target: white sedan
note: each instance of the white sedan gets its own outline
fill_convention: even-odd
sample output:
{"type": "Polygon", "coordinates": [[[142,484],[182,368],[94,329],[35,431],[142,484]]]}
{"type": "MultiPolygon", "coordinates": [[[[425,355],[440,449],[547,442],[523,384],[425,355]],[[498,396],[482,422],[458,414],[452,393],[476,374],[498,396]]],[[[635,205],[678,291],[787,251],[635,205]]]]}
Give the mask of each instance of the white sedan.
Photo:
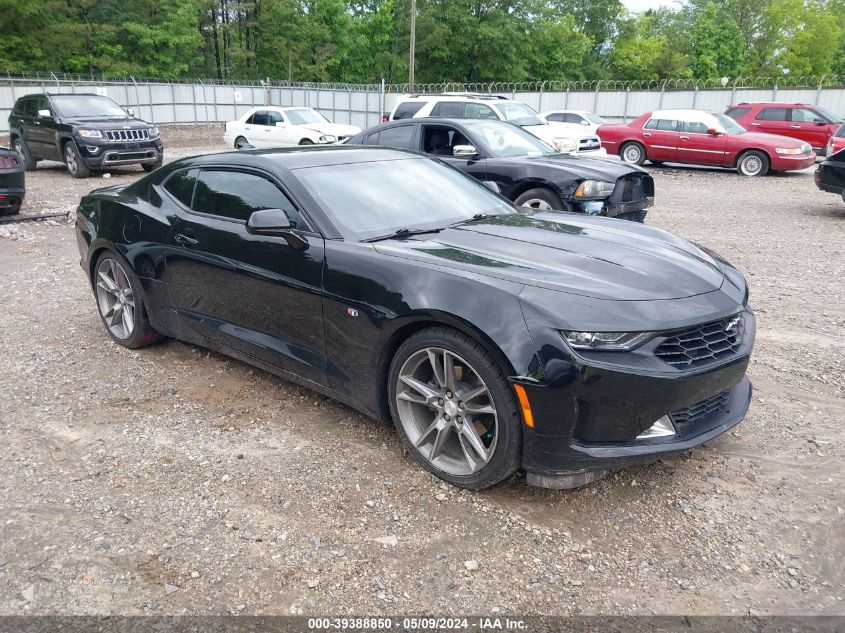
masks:
{"type": "Polygon", "coordinates": [[[361,129],[355,126],[332,123],[316,110],[309,107],[280,107],[264,106],[250,109],[238,120],[227,122],[224,137],[225,144],[230,147],[239,148],[249,145],[259,148],[265,148],[317,144],[328,144],[338,142],[359,133],[361,129]]]}
{"type": "Polygon", "coordinates": [[[580,126],[582,130],[595,134],[599,126],[609,123],[601,117],[591,112],[576,110],[555,110],[539,114],[540,118],[554,126],[580,126]]]}

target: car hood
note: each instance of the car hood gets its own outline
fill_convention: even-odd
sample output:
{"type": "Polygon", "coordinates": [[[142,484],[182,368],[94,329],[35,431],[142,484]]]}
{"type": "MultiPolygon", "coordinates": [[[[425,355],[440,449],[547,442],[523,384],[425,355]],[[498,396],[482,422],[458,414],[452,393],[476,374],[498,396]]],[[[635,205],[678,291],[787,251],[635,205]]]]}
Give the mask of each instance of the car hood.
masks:
{"type": "Polygon", "coordinates": [[[541,125],[533,125],[519,126],[526,131],[543,140],[548,141],[558,138],[572,138],[572,135],[563,130],[560,130],[548,124],[541,125]]]}
{"type": "Polygon", "coordinates": [[[309,124],[301,126],[302,127],[312,130],[321,134],[329,134],[338,137],[348,137],[360,133],[361,129],[358,127],[350,125],[331,123],[326,123],[322,124],[309,124]]]}
{"type": "Polygon", "coordinates": [[[529,161],[536,165],[542,165],[569,172],[580,180],[601,180],[613,182],[620,177],[636,173],[646,175],[647,171],[623,162],[614,157],[600,158],[587,157],[583,155],[563,154],[564,153],[539,156],[531,156],[514,158],[514,160],[529,161]]]}
{"type": "Polygon", "coordinates": [[[122,118],[118,119],[114,118],[80,118],[62,117],[61,121],[66,124],[83,127],[87,126],[102,130],[105,129],[114,129],[118,130],[125,129],[132,129],[152,127],[152,125],[142,120],[130,118],[122,118]]]}
{"type": "Polygon", "coordinates": [[[810,143],[795,138],[767,133],[753,132],[748,132],[735,136],[746,144],[762,144],[780,147],[789,149],[794,148],[800,148],[804,145],[810,143]]]}
{"type": "Polygon", "coordinates": [[[532,216],[520,214],[499,216],[446,229],[435,234],[378,242],[373,245],[382,254],[445,266],[450,269],[497,277],[520,283],[605,300],[632,301],[677,299],[719,290],[724,280],[724,273],[716,261],[694,245],[665,231],[627,221],[556,213],[541,213],[532,216]]]}

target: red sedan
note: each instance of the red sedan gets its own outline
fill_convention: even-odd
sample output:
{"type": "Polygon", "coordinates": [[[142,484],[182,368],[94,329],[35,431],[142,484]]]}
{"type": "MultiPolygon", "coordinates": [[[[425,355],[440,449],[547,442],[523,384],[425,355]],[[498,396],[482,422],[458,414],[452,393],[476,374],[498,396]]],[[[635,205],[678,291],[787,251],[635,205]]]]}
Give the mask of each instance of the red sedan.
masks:
{"type": "Polygon", "coordinates": [[[626,162],[640,166],[646,159],[655,164],[670,162],[735,168],[741,175],[761,176],[771,171],[782,171],[803,169],[815,165],[816,155],[808,143],[791,138],[769,134],[749,132],[730,117],[723,114],[694,110],[662,110],[644,114],[627,125],[603,125],[596,131],[609,154],[617,154],[626,162]]]}
{"type": "Polygon", "coordinates": [[[827,145],[825,154],[828,158],[834,154],[844,149],[845,149],[845,124],[842,124],[831,137],[827,145]]]}

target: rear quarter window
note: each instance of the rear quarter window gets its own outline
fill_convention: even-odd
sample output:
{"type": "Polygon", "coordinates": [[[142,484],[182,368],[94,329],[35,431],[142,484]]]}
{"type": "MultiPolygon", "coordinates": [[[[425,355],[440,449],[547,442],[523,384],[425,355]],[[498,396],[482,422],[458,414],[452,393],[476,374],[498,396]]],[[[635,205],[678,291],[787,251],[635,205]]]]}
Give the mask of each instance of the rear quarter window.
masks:
{"type": "Polygon", "coordinates": [[[730,118],[738,119],[746,115],[751,111],[751,107],[733,107],[728,109],[725,113],[726,115],[732,117],[730,118]]]}
{"type": "MultiPolygon", "coordinates": [[[[378,136],[377,144],[382,146],[406,149],[412,149],[413,128],[413,124],[408,124],[382,130],[378,136]]],[[[367,143],[373,144],[372,140],[367,143]]],[[[371,138],[376,135],[370,135],[371,138]]]]}
{"type": "Polygon", "coordinates": [[[464,102],[445,101],[436,104],[432,111],[431,116],[434,117],[444,117],[459,118],[463,117],[464,107],[464,102]]]}
{"type": "Polygon", "coordinates": [[[168,178],[163,186],[166,191],[186,207],[190,208],[192,200],[198,169],[193,169],[176,172],[168,178]]]}
{"type": "Polygon", "coordinates": [[[833,136],[840,138],[845,138],[845,124],[842,124],[836,131],[833,136]]]}
{"type": "Polygon", "coordinates": [[[412,118],[423,106],[425,102],[402,102],[397,106],[393,116],[393,120],[412,118]]]}

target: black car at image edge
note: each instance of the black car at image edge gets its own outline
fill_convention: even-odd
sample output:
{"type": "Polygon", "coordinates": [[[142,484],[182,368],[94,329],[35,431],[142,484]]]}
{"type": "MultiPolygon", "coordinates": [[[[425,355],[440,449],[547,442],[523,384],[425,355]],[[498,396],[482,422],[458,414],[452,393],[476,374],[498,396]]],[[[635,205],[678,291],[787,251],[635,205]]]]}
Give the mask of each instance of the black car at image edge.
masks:
{"type": "Polygon", "coordinates": [[[836,194],[845,199],[845,150],[841,150],[820,163],[814,174],[814,181],[816,185],[820,190],[836,194]]]}
{"type": "Polygon", "coordinates": [[[614,158],[595,158],[558,152],[522,128],[507,122],[484,119],[419,118],[401,120],[373,127],[347,140],[346,145],[375,145],[422,152],[448,163],[480,181],[495,184],[501,194],[516,204],[540,210],[561,210],[614,217],[642,222],[654,200],[654,183],[647,171],[614,158]]]}
{"type": "Polygon", "coordinates": [[[18,154],[4,147],[0,147],[0,215],[11,215],[19,213],[25,194],[25,171],[23,163],[18,154]]]}
{"type": "Polygon", "coordinates": [[[138,119],[111,99],[100,94],[29,94],[17,100],[9,117],[10,138],[13,147],[23,160],[27,171],[35,170],[39,160],[52,160],[64,162],[73,178],[88,177],[92,171],[127,165],[139,164],[148,172],[160,166],[163,159],[163,146],[159,131],[156,127],[138,119]]]}
{"type": "Polygon", "coordinates": [[[756,327],[743,274],[714,254],[669,233],[637,223],[571,213],[521,210],[455,168],[412,152],[370,147],[330,147],[221,153],[178,160],[131,184],[100,189],[83,198],[77,213],[77,236],[82,266],[91,283],[101,320],[113,341],[134,349],[168,336],[220,351],[327,395],[373,417],[392,421],[407,449],[425,468],[455,485],[476,489],[494,485],[522,467],[533,485],[575,488],[618,466],[690,449],[723,433],[744,419],[752,389],[746,374],[756,327]]]}

